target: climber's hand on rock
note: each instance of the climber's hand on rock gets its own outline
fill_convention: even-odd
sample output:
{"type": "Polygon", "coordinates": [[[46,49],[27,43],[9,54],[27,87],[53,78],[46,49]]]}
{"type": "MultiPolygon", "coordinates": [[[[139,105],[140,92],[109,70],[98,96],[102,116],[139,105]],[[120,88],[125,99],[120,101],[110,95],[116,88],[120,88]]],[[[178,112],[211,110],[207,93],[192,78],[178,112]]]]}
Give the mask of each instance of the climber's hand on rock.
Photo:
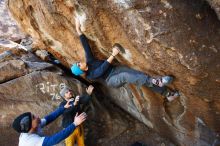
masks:
{"type": "Polygon", "coordinates": [[[70,100],[64,105],[64,109],[65,107],[66,109],[72,106],[70,103],[72,101],[70,100]]]}
{"type": "Polygon", "coordinates": [[[79,20],[76,16],[75,18],[75,24],[76,30],[79,36],[80,35],[82,34],[81,27],[80,29],[81,25],[79,20]]]}
{"type": "Polygon", "coordinates": [[[76,96],[74,103],[74,107],[75,106],[78,104],[80,97],[81,96],[76,96]]]}
{"type": "Polygon", "coordinates": [[[119,54],[120,51],[119,50],[117,47],[113,47],[112,49],[112,53],[111,56],[106,60],[110,63],[112,63],[113,60],[115,56],[119,54]]]}
{"type": "Polygon", "coordinates": [[[119,52],[119,48],[118,50],[115,46],[112,50],[112,55],[114,56],[118,55],[120,51],[119,52]]]}
{"type": "Polygon", "coordinates": [[[74,125],[77,126],[84,122],[85,121],[87,116],[85,112],[81,113],[79,116],[78,113],[76,115],[74,119],[74,125]]]}
{"type": "Polygon", "coordinates": [[[88,95],[91,95],[93,91],[94,88],[91,84],[87,89],[86,87],[86,91],[88,95]]]}

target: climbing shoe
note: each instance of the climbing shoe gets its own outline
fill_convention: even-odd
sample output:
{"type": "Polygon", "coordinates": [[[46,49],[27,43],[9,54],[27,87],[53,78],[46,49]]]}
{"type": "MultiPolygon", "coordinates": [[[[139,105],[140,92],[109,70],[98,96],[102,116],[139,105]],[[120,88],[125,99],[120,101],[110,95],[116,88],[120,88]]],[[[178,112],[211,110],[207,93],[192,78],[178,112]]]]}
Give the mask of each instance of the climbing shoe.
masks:
{"type": "Polygon", "coordinates": [[[174,91],[172,92],[168,92],[166,96],[167,100],[170,102],[174,100],[181,95],[179,93],[178,91],[174,91]]]}
{"type": "Polygon", "coordinates": [[[171,76],[163,76],[162,78],[162,82],[163,86],[170,84],[173,80],[173,77],[171,76]]]}
{"type": "Polygon", "coordinates": [[[162,76],[164,77],[152,78],[152,83],[157,86],[161,87],[165,86],[169,84],[173,81],[173,77],[171,76],[162,76]]]}

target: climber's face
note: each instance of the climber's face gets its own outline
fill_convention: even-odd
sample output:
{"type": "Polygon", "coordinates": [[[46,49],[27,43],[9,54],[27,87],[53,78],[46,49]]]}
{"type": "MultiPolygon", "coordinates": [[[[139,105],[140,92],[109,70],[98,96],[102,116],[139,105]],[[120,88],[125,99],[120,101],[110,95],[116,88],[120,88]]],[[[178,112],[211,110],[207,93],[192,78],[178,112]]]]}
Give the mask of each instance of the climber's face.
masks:
{"type": "Polygon", "coordinates": [[[65,94],[65,99],[69,99],[72,98],[73,95],[71,90],[68,90],[65,94]]]}
{"type": "Polygon", "coordinates": [[[88,69],[87,63],[85,62],[80,62],[77,64],[82,71],[87,71],[88,69]]]}

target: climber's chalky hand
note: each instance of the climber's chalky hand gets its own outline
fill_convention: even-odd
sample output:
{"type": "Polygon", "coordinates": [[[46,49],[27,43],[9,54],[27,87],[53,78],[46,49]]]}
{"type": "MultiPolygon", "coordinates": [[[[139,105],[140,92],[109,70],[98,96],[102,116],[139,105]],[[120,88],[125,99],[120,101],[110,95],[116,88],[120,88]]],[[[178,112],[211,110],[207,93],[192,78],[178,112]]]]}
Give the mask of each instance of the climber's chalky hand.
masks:
{"type": "Polygon", "coordinates": [[[75,18],[75,24],[76,30],[79,36],[80,35],[82,34],[81,27],[80,29],[81,25],[79,20],[76,16],[75,18]]]}
{"type": "Polygon", "coordinates": [[[120,51],[118,51],[120,50],[115,47],[113,47],[112,52],[113,57],[114,56],[118,55],[120,51]]]}

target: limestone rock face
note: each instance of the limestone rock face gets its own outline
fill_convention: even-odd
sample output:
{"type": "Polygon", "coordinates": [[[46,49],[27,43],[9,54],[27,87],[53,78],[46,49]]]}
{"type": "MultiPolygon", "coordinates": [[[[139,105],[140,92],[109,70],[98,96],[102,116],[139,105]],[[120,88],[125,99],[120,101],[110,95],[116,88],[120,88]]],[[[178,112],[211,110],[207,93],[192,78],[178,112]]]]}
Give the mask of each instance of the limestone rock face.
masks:
{"type": "Polygon", "coordinates": [[[112,45],[116,42],[120,43],[126,49],[126,53],[117,57],[118,63],[140,70],[150,75],[165,75],[170,74],[176,77],[174,82],[170,87],[177,89],[181,92],[181,97],[177,100],[171,103],[164,103],[162,97],[153,93],[146,88],[138,89],[131,85],[116,89],[101,87],[106,94],[111,99],[126,111],[151,128],[172,141],[178,145],[210,145],[214,142],[216,133],[220,130],[220,102],[219,98],[220,94],[220,30],[220,24],[216,12],[219,16],[219,1],[208,0],[214,9],[213,11],[206,1],[200,0],[147,0],[140,1],[138,0],[104,0],[100,1],[96,0],[89,1],[81,0],[8,0],[7,4],[14,17],[25,32],[33,37],[34,41],[35,47],[47,49],[61,61],[64,65],[69,66],[75,61],[80,60],[84,60],[84,53],[78,37],[74,29],[75,25],[73,16],[74,12],[79,18],[86,35],[91,41],[91,45],[95,56],[101,59],[106,58],[110,53],[112,45]]]}

